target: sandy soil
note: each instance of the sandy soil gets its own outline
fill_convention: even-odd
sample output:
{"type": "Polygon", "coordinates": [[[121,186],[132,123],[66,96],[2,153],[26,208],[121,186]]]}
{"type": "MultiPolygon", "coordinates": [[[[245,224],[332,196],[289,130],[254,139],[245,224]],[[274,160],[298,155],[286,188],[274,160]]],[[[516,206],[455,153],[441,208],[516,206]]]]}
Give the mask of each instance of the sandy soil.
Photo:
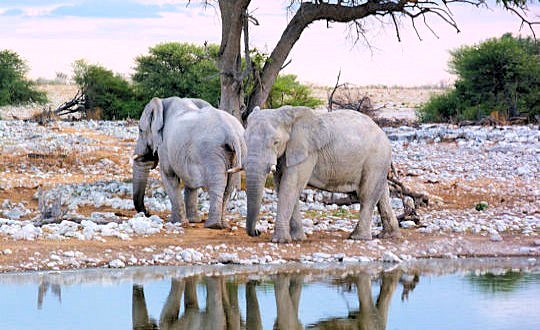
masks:
{"type": "MultiPolygon", "coordinates": [[[[485,256],[524,256],[535,257],[540,255],[536,247],[540,244],[538,236],[528,236],[518,233],[502,233],[503,241],[492,241],[487,236],[464,233],[447,233],[425,234],[409,229],[402,230],[404,238],[376,240],[370,242],[347,240],[347,232],[316,232],[303,242],[280,245],[269,243],[270,237],[268,233],[256,238],[248,237],[244,230],[205,230],[200,223],[185,229],[185,234],[160,234],[136,237],[128,241],[108,237],[105,242],[70,239],[61,241],[42,240],[20,241],[0,237],[0,263],[2,271],[21,271],[28,270],[27,264],[36,259],[48,257],[51,253],[60,254],[66,251],[80,251],[88,258],[94,258],[96,262],[87,266],[106,266],[111,257],[121,255],[150,260],[154,251],[161,251],[167,247],[198,248],[223,244],[223,249],[208,251],[216,255],[225,251],[236,252],[240,258],[248,258],[255,251],[261,256],[267,254],[287,260],[298,260],[303,256],[319,252],[380,258],[384,251],[391,251],[398,255],[403,254],[419,258],[438,257],[485,256]]],[[[55,157],[33,157],[29,155],[14,156],[0,155],[0,169],[13,180],[28,180],[16,169],[22,166],[34,166],[46,170],[62,168],[64,172],[54,171],[52,176],[46,179],[33,178],[33,185],[22,187],[16,185],[12,188],[0,188],[0,201],[8,199],[14,202],[22,201],[30,208],[37,208],[37,201],[34,197],[39,187],[49,187],[59,183],[91,182],[103,179],[103,174],[92,174],[82,173],[77,165],[81,162],[95,162],[104,157],[116,162],[115,172],[105,174],[120,180],[130,180],[131,168],[127,160],[132,152],[132,141],[121,141],[110,136],[100,135],[94,131],[88,130],[76,133],[91,136],[105,145],[123,146],[120,152],[102,149],[86,154],[67,154],[55,157]]],[[[420,216],[441,208],[469,209],[474,201],[482,200],[506,203],[511,207],[514,200],[534,197],[508,195],[508,190],[501,196],[494,190],[472,194],[465,185],[442,182],[425,183],[410,175],[405,182],[409,185],[426,191],[438,202],[419,210],[420,216]]],[[[118,210],[102,208],[98,209],[89,207],[79,211],[85,215],[95,211],[109,211],[126,216],[133,216],[135,211],[118,210]]],[[[496,187],[498,182],[485,182],[469,183],[496,187]]],[[[71,133],[68,128],[55,127],[62,133],[71,133]]],[[[73,265],[60,265],[59,268],[77,268],[73,265]]],[[[174,259],[168,264],[182,264],[174,259]]],[[[168,214],[158,214],[165,219],[168,214]]],[[[233,223],[244,219],[234,219],[233,223]]]]}

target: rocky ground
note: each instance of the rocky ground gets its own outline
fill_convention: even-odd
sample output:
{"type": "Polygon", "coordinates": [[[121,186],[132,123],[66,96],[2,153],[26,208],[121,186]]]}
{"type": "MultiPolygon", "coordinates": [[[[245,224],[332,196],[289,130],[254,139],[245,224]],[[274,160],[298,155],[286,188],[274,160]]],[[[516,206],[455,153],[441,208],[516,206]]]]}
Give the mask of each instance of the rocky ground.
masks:
{"type": "MultiPolygon", "coordinates": [[[[540,221],[540,130],[532,126],[492,127],[457,127],[445,125],[429,125],[385,129],[393,144],[393,160],[401,180],[411,189],[428,193],[431,204],[419,209],[420,223],[403,222],[403,238],[392,240],[353,241],[346,238],[356,222],[358,205],[347,206],[325,205],[320,203],[324,196],[319,192],[307,190],[302,209],[308,239],[303,242],[279,245],[270,243],[277,198],[271,188],[267,189],[259,228],[263,233],[261,237],[251,238],[244,232],[246,207],[244,191],[239,191],[229,205],[230,230],[208,230],[197,224],[182,228],[167,222],[170,206],[156,170],[151,173],[152,180],[147,193],[147,206],[154,215],[148,218],[134,212],[131,200],[131,156],[137,132],[136,122],[115,122],[93,121],[69,122],[58,121],[42,126],[32,122],[19,120],[0,120],[0,272],[97,267],[124,267],[134,265],[167,265],[225,263],[250,264],[278,264],[293,260],[307,263],[325,261],[364,262],[373,260],[398,261],[431,257],[454,258],[477,256],[526,256],[533,260],[540,255],[540,239],[538,229],[540,221]]],[[[384,104],[386,110],[414,116],[413,104],[404,104],[396,95],[396,102],[374,98],[375,104],[384,104]]],[[[24,118],[28,113],[19,108],[2,108],[2,118],[24,118]]],[[[206,194],[201,191],[199,207],[204,219],[208,208],[206,194]]],[[[393,198],[393,206],[397,214],[404,208],[401,199],[393,198]]],[[[374,233],[380,230],[376,212],[374,218],[374,233]]]]}

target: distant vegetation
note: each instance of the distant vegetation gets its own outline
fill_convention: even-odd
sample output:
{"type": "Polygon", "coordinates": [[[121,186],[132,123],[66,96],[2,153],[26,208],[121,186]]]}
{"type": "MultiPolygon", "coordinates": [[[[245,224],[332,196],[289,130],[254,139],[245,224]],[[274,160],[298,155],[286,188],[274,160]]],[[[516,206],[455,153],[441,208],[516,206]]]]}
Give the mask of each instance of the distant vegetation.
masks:
{"type": "MultiPolygon", "coordinates": [[[[220,98],[220,82],[219,71],[216,65],[219,49],[217,45],[198,46],[193,44],[172,42],[159,44],[149,49],[149,54],[140,56],[136,58],[135,72],[132,77],[132,82],[99,65],[88,64],[83,60],[76,61],[74,66],[75,80],[85,95],[86,101],[85,107],[101,109],[104,119],[138,118],[143,109],[144,104],[154,97],[164,97],[175,96],[201,98],[218,107],[220,98]]],[[[314,106],[321,104],[320,100],[311,96],[311,90],[297,81],[295,75],[280,75],[273,87],[268,106],[275,107],[287,104],[314,106]]]]}
{"type": "Polygon", "coordinates": [[[102,119],[110,120],[137,117],[141,111],[142,103],[137,97],[132,87],[125,78],[99,65],[89,64],[83,60],[79,60],[74,63],[74,80],[81,90],[84,96],[85,101],[84,108],[95,113],[97,112],[102,119]]]}
{"type": "Polygon", "coordinates": [[[45,93],[35,89],[34,83],[25,78],[28,68],[24,60],[15,52],[8,50],[0,50],[0,106],[7,105],[15,105],[35,102],[38,103],[44,103],[48,101],[45,93]]]}
{"type": "Polygon", "coordinates": [[[476,121],[491,115],[496,117],[505,119],[521,116],[533,119],[535,115],[540,115],[540,46],[533,38],[517,38],[508,33],[499,38],[493,38],[477,45],[461,47],[451,52],[451,59],[449,63],[450,71],[458,76],[453,87],[445,93],[436,95],[420,108],[418,115],[422,122],[441,122],[469,120],[476,121]]]}

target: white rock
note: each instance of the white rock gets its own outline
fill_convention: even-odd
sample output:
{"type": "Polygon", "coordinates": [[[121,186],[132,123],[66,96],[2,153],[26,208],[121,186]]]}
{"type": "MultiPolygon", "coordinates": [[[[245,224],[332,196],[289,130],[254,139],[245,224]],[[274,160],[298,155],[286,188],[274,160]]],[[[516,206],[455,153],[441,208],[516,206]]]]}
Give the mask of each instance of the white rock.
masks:
{"type": "Polygon", "coordinates": [[[112,268],[125,268],[126,265],[125,264],[122,260],[118,259],[115,259],[109,262],[109,267],[112,268]]]}
{"type": "Polygon", "coordinates": [[[383,255],[382,260],[383,262],[394,263],[399,263],[402,261],[398,256],[393,253],[389,251],[385,251],[383,255]]]}

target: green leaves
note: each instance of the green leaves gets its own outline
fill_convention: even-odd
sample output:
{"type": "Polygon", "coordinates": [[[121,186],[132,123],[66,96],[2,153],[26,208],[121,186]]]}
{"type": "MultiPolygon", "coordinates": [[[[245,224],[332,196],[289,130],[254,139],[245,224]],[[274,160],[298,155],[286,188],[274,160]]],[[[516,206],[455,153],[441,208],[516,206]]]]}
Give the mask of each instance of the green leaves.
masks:
{"type": "Polygon", "coordinates": [[[301,106],[315,107],[322,104],[324,102],[317,98],[311,96],[311,89],[307,86],[302,84],[296,80],[298,76],[291,74],[279,75],[276,80],[269,95],[266,106],[270,108],[277,108],[284,105],[301,106]]]}
{"type": "Polygon", "coordinates": [[[94,109],[98,108],[102,109],[103,119],[111,120],[112,119],[135,118],[139,116],[142,111],[144,102],[138,98],[129,82],[121,76],[99,65],[89,64],[82,60],[77,60],[74,64],[74,79],[81,89],[86,98],[85,109],[94,109]]]}
{"type": "Polygon", "coordinates": [[[198,46],[193,44],[172,42],[159,44],[151,48],[148,55],[142,55],[136,58],[135,73],[133,77],[137,94],[144,99],[150,99],[154,97],[167,97],[172,96],[201,98],[218,107],[220,91],[220,82],[219,71],[216,65],[219,47],[215,45],[198,46]]]}
{"type": "Polygon", "coordinates": [[[449,63],[450,71],[458,76],[453,88],[443,95],[435,96],[420,109],[420,116],[423,121],[478,120],[493,113],[497,113],[505,118],[525,115],[531,118],[540,113],[540,47],[536,41],[530,38],[515,38],[510,34],[506,34],[499,38],[494,38],[477,45],[462,47],[452,51],[449,63]]]}
{"type": "Polygon", "coordinates": [[[25,75],[28,69],[25,62],[21,59],[17,53],[9,50],[2,50],[0,53],[0,106],[27,103],[31,102],[44,103],[47,101],[46,94],[35,89],[34,87],[34,83],[26,79],[25,75]]]}

